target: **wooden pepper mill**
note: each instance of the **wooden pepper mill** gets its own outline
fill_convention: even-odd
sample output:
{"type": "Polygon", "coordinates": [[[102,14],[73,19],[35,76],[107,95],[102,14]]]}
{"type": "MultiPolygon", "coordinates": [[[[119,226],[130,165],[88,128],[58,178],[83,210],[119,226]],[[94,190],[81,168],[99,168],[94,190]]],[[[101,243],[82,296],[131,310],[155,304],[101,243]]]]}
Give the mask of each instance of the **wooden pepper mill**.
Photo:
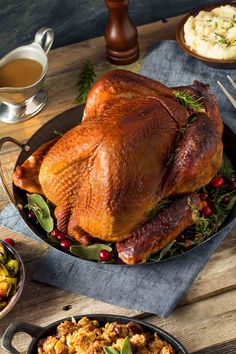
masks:
{"type": "Polygon", "coordinates": [[[139,56],[138,35],[136,27],[131,20],[128,14],[128,0],[105,0],[105,2],[109,12],[109,19],[105,31],[105,37],[107,44],[107,57],[110,62],[117,65],[126,65],[136,61],[139,56]]]}

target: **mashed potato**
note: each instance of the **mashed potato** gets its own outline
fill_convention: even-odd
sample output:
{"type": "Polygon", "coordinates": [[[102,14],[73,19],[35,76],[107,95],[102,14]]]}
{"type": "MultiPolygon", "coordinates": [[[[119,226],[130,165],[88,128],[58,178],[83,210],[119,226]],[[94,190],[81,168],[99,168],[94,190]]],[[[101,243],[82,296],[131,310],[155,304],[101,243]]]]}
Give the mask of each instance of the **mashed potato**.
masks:
{"type": "Polygon", "coordinates": [[[189,17],[184,26],[184,35],[186,44],[188,45],[191,51],[208,58],[229,60],[236,59],[236,7],[227,5],[215,8],[211,11],[200,11],[196,17],[192,16],[189,17]]]}

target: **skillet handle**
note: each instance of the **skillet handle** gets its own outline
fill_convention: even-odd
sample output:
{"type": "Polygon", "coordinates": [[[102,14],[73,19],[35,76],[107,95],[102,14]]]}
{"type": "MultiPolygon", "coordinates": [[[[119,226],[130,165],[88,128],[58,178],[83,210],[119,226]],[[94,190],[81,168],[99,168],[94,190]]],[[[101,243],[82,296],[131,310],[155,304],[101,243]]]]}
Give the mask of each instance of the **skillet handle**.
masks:
{"type": "Polygon", "coordinates": [[[28,323],[20,322],[15,322],[11,324],[10,324],[3,335],[1,344],[3,349],[12,354],[21,354],[13,347],[12,343],[13,337],[18,333],[26,333],[30,335],[30,336],[34,338],[39,336],[43,328],[39,326],[33,325],[28,323]]]}
{"type": "Polygon", "coordinates": [[[1,157],[1,151],[4,144],[4,143],[9,142],[11,142],[15,144],[26,151],[28,151],[30,150],[30,146],[21,143],[17,140],[15,138],[9,137],[5,137],[1,139],[0,140],[0,181],[4,190],[8,197],[11,203],[13,203],[15,207],[16,206],[14,198],[10,189],[7,184],[6,178],[5,178],[2,166],[1,157]]]}

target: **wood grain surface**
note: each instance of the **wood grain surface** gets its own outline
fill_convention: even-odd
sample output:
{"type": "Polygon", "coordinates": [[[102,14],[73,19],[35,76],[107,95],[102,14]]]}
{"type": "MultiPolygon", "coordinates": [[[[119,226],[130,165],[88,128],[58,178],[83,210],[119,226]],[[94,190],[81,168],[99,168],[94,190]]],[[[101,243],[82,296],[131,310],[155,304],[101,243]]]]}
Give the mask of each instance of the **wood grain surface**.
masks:
{"type": "MultiPolygon", "coordinates": [[[[188,349],[189,353],[206,354],[236,354],[236,230],[232,231],[230,235],[221,244],[197,278],[183,300],[168,319],[164,320],[152,315],[118,307],[78,294],[73,294],[47,285],[32,281],[31,277],[39,261],[47,251],[47,245],[38,241],[34,241],[14,231],[0,227],[0,238],[12,237],[17,241],[16,246],[23,258],[26,270],[26,282],[22,296],[16,306],[5,318],[0,321],[0,338],[8,325],[14,321],[25,321],[44,326],[56,320],[72,315],[90,313],[113,313],[143,317],[148,321],[162,327],[178,337],[188,349]]],[[[49,94],[48,104],[42,112],[30,120],[19,124],[11,125],[0,123],[0,137],[12,136],[25,143],[29,137],[46,122],[56,115],[76,105],[77,90],[75,85],[77,81],[82,59],[88,58],[96,64],[96,72],[98,78],[105,72],[115,67],[105,61],[104,39],[100,37],[54,50],[49,54],[49,69],[46,82],[49,94]]],[[[141,53],[139,61],[125,68],[137,72],[139,71],[145,52],[150,45],[160,39],[173,39],[176,26],[181,17],[171,19],[166,23],[159,22],[139,27],[141,53]]],[[[14,145],[8,144],[4,147],[1,158],[10,184],[11,173],[19,151],[14,145]]],[[[16,336],[14,342],[19,350],[25,351],[30,337],[22,334],[16,336]]],[[[2,191],[0,197],[0,210],[9,202],[2,191]]],[[[5,352],[0,348],[0,354],[5,352]]]]}
{"type": "MultiPolygon", "coordinates": [[[[59,47],[102,35],[108,18],[108,14],[104,0],[49,0],[34,1],[30,0],[19,0],[15,1],[1,0],[0,5],[0,14],[1,18],[0,25],[1,40],[0,53],[0,57],[17,46],[31,42],[33,39],[37,30],[41,27],[49,26],[53,28],[55,32],[55,36],[54,47],[59,47]]],[[[216,0],[169,0],[167,7],[165,1],[161,0],[147,0],[143,1],[137,0],[129,0],[129,12],[132,19],[137,25],[153,22],[165,18],[179,15],[196,8],[200,5],[214,3],[216,0]]]]}

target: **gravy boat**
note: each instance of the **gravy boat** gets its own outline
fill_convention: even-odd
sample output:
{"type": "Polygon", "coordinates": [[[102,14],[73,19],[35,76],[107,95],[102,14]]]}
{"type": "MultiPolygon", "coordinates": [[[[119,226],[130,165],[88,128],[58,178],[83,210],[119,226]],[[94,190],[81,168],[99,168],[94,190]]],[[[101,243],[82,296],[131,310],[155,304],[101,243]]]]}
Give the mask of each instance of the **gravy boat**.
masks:
{"type": "Polygon", "coordinates": [[[40,28],[36,34],[34,40],[31,44],[18,47],[7,54],[0,61],[0,67],[14,60],[21,59],[29,59],[34,60],[41,64],[43,69],[39,78],[31,85],[23,87],[0,87],[0,121],[7,123],[15,123],[24,121],[37,114],[44,106],[47,100],[47,93],[42,87],[48,67],[48,61],[47,54],[50,49],[54,39],[54,31],[50,28],[40,28]]]}

